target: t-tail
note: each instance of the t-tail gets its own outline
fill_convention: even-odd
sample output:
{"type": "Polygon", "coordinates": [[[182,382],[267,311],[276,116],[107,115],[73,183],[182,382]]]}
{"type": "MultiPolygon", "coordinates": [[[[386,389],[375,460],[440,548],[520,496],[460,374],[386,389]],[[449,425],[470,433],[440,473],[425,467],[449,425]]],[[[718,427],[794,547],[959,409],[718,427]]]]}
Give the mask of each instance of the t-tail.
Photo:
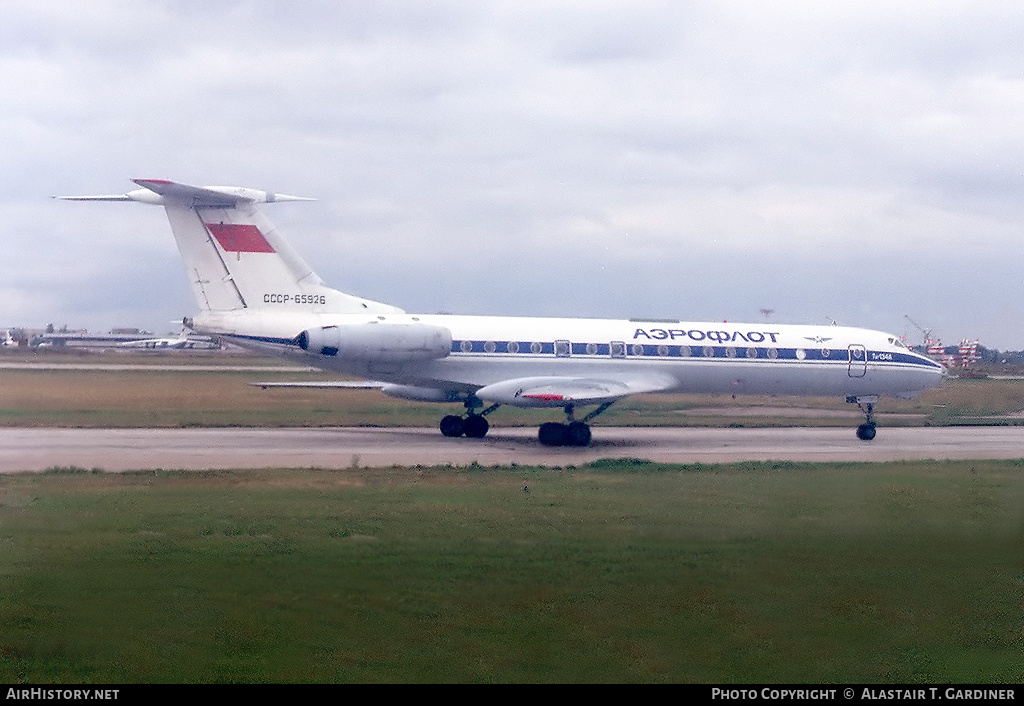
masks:
{"type": "Polygon", "coordinates": [[[239,187],[200,187],[153,179],[134,179],[141,188],[122,195],[57,197],[66,200],[89,201],[130,201],[164,206],[198,307],[205,312],[220,313],[271,310],[281,314],[291,309],[305,313],[338,314],[373,313],[402,313],[396,307],[346,294],[325,285],[321,279],[258,209],[257,204],[291,201],[307,201],[311,199],[239,187]]]}

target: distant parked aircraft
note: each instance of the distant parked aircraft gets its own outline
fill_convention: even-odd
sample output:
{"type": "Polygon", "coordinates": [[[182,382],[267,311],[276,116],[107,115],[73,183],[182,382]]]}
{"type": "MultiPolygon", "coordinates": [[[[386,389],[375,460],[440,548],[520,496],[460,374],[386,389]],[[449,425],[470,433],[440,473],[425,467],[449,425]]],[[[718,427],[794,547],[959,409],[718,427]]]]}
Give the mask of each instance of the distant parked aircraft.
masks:
{"type": "Polygon", "coordinates": [[[198,336],[190,335],[184,327],[178,337],[162,337],[129,341],[117,344],[118,348],[147,349],[200,349],[205,350],[218,349],[220,345],[207,336],[198,336]]]}

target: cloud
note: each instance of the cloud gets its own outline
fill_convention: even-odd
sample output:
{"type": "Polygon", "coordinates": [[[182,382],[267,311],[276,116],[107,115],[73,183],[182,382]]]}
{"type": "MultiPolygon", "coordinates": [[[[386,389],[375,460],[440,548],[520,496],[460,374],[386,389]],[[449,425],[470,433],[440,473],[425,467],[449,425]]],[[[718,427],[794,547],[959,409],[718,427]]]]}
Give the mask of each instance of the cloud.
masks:
{"type": "Polygon", "coordinates": [[[317,204],[275,206],[268,212],[327,280],[410,309],[581,316],[630,315],[756,318],[764,305],[809,323],[831,316],[870,327],[902,327],[904,313],[967,336],[985,322],[989,346],[1024,348],[1024,329],[999,302],[1019,298],[1019,197],[1024,146],[1015,125],[1024,103],[1023,19],[1009,2],[880,3],[754,5],[744,2],[503,2],[143,3],[103,0],[80,7],[48,1],[0,8],[0,125],[7,167],[0,176],[0,245],[18,274],[5,280],[4,326],[43,318],[120,324],[137,312],[140,326],[158,329],[191,305],[160,211],[132,205],[58,204],[46,198],[55,193],[119,192],[131,188],[129,177],[165,177],[193,183],[237,184],[317,197],[317,204]],[[966,286],[965,263],[977,268],[976,283],[966,286]]]}

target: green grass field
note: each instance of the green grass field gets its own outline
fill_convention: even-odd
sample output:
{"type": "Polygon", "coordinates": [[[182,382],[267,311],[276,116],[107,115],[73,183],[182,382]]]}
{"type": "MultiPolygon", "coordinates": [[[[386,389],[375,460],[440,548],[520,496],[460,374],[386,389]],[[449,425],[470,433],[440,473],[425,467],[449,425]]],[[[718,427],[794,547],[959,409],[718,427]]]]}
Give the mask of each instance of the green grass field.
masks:
{"type": "MultiPolygon", "coordinates": [[[[461,405],[417,403],[389,398],[377,390],[261,389],[248,384],[254,381],[270,381],[326,379],[318,373],[198,371],[183,365],[180,370],[166,371],[143,370],[112,371],[90,370],[0,370],[0,426],[144,427],[241,426],[435,426],[444,414],[463,412],[461,405]]],[[[639,395],[619,402],[596,420],[598,426],[855,426],[860,418],[856,407],[839,398],[785,398],[688,395],[639,395]]],[[[1024,380],[952,380],[912,401],[885,399],[876,406],[882,426],[1024,423],[1024,380]]],[[[492,423],[502,426],[532,426],[561,417],[558,411],[502,408],[491,417],[492,423]]]]}
{"type": "Polygon", "coordinates": [[[890,682],[1020,682],[1024,677],[1024,480],[1022,461],[858,465],[763,464],[676,466],[617,461],[572,469],[488,468],[101,473],[59,468],[45,474],[0,477],[0,682],[890,682]]]}

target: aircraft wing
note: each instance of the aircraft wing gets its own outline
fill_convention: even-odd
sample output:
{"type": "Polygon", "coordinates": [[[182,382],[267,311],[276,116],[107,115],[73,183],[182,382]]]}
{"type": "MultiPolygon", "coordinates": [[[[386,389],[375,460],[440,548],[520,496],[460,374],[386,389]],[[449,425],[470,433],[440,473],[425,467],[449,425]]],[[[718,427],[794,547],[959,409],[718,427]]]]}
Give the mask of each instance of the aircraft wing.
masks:
{"type": "MultiPolygon", "coordinates": [[[[644,376],[622,377],[585,377],[551,376],[512,379],[484,386],[473,393],[482,400],[519,407],[564,407],[568,405],[580,405],[599,404],[616,400],[630,395],[664,391],[676,386],[676,381],[668,376],[654,374],[644,376]]],[[[274,388],[365,389],[383,388],[385,392],[394,396],[433,401],[458,401],[446,397],[443,390],[433,390],[413,388],[376,381],[348,381],[329,380],[323,381],[273,382],[254,382],[249,384],[263,389],[274,388]],[[410,397],[406,389],[438,393],[429,397],[419,396],[410,397]]]]}
{"type": "Polygon", "coordinates": [[[664,391],[675,387],[676,381],[668,376],[653,374],[634,377],[535,377],[514,379],[488,385],[476,391],[475,395],[483,400],[520,407],[563,407],[570,404],[588,405],[614,401],[630,395],[664,391]]]}
{"type": "Polygon", "coordinates": [[[310,388],[329,389],[333,388],[350,389],[375,389],[383,387],[388,383],[372,381],[345,381],[332,380],[328,381],[307,381],[285,382],[253,382],[248,384],[252,386],[259,387],[263,389],[274,388],[310,388]]]}

